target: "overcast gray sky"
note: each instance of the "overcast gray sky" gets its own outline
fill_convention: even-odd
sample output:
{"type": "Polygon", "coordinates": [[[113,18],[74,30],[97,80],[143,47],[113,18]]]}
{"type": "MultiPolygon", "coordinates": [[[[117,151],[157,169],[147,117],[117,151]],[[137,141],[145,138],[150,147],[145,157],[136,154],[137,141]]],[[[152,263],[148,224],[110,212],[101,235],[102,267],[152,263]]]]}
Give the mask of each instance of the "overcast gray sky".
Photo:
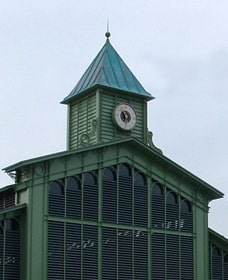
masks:
{"type": "MultiPolygon", "coordinates": [[[[149,103],[149,129],[153,131],[155,144],[171,159],[223,192],[225,197],[210,204],[209,226],[228,238],[228,225],[227,221],[228,207],[228,130],[227,126],[228,118],[228,0],[139,0],[110,1],[104,0],[45,0],[33,1],[11,0],[0,2],[0,104],[0,167],[3,168],[19,161],[64,150],[66,146],[66,106],[58,104],[72,89],[105,42],[106,21],[109,17],[112,44],[142,84],[156,99],[149,103]]],[[[0,187],[14,182],[1,171],[0,176],[0,187]]]]}

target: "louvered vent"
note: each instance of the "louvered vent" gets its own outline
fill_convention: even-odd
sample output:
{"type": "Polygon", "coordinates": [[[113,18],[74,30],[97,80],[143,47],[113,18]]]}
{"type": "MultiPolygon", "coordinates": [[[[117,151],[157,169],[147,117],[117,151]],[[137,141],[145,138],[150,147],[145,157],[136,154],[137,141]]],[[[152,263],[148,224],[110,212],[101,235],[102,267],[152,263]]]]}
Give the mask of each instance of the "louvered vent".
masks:
{"type": "Polygon", "coordinates": [[[224,256],[224,280],[228,280],[228,252],[226,252],[226,254],[224,256]]]}
{"type": "Polygon", "coordinates": [[[83,196],[83,219],[90,220],[97,220],[98,218],[98,191],[97,176],[96,174],[91,172],[87,172],[84,176],[83,196]]]}
{"type": "Polygon", "coordinates": [[[177,196],[174,192],[168,191],[166,197],[166,229],[171,230],[178,231],[179,229],[179,206],[177,196]]]}
{"type": "Polygon", "coordinates": [[[80,178],[76,177],[71,177],[67,178],[66,197],[66,217],[71,218],[81,219],[82,199],[82,191],[80,178]]]}
{"type": "Polygon", "coordinates": [[[122,230],[118,230],[118,274],[119,278],[117,279],[130,280],[128,279],[133,279],[132,270],[133,270],[132,261],[133,256],[132,253],[132,231],[130,230],[124,230],[120,229],[122,230]]]}
{"type": "Polygon", "coordinates": [[[103,221],[106,222],[113,223],[117,223],[117,187],[116,172],[114,168],[106,168],[104,169],[103,178],[103,221]]]}
{"type": "Polygon", "coordinates": [[[6,190],[0,193],[0,210],[2,210],[6,208],[9,208],[15,206],[15,193],[14,189],[10,189],[6,190]]]}
{"type": "Polygon", "coordinates": [[[163,234],[153,233],[152,236],[152,279],[154,280],[158,280],[165,279],[165,235],[163,234]]]}
{"type": "Polygon", "coordinates": [[[182,199],[181,204],[181,212],[180,227],[181,231],[186,232],[192,232],[193,230],[193,220],[192,207],[190,203],[190,202],[185,199],[182,199]]]}
{"type": "Polygon", "coordinates": [[[12,219],[8,219],[6,222],[6,228],[5,249],[5,280],[18,280],[20,277],[20,235],[19,224],[16,220],[12,219]]]}
{"type": "Polygon", "coordinates": [[[52,216],[58,216],[62,217],[64,216],[65,208],[64,186],[62,180],[58,180],[58,181],[51,182],[49,188],[49,215],[52,216]]]}
{"type": "Polygon", "coordinates": [[[152,187],[152,227],[159,228],[164,228],[165,222],[165,197],[163,191],[163,187],[158,183],[154,183],[152,187]]]}
{"type": "Polygon", "coordinates": [[[2,280],[3,278],[3,266],[4,250],[4,234],[3,234],[4,232],[3,221],[1,221],[0,228],[0,279],[2,280]]]}
{"type": "Polygon", "coordinates": [[[212,249],[212,271],[211,275],[213,280],[221,280],[222,278],[222,259],[223,261],[222,251],[221,249],[215,246],[212,249]]]}
{"type": "Polygon", "coordinates": [[[102,279],[104,280],[117,279],[117,230],[113,228],[103,228],[103,234],[102,253],[102,279]]]}
{"type": "Polygon", "coordinates": [[[134,233],[134,279],[140,279],[138,280],[148,279],[148,236],[147,232],[136,230],[134,233]]]}
{"type": "Polygon", "coordinates": [[[66,226],[66,255],[66,263],[65,267],[66,274],[65,279],[68,280],[72,280],[72,276],[76,279],[81,279],[81,249],[82,251],[81,244],[81,225],[77,224],[73,224],[67,223],[66,226]]]}
{"type": "Polygon", "coordinates": [[[50,221],[48,227],[48,280],[63,280],[64,278],[64,225],[62,222],[58,222],[50,221]]]}
{"type": "Polygon", "coordinates": [[[167,235],[166,238],[166,269],[167,279],[179,279],[179,237],[174,235],[167,235]]]}
{"type": "Polygon", "coordinates": [[[132,184],[132,177],[130,168],[126,165],[121,165],[119,169],[119,215],[119,219],[118,220],[120,224],[131,225],[132,225],[132,193],[133,189],[132,184]]]}
{"type": "Polygon", "coordinates": [[[144,175],[140,173],[136,173],[135,175],[134,182],[134,225],[141,226],[147,226],[148,213],[147,208],[148,210],[147,205],[148,202],[147,197],[148,199],[147,190],[148,190],[147,185],[146,179],[144,175]]]}
{"type": "Polygon", "coordinates": [[[97,227],[93,226],[85,225],[83,227],[83,240],[82,244],[83,256],[83,275],[82,279],[85,280],[93,280],[98,279],[98,234],[97,227]]]}
{"type": "Polygon", "coordinates": [[[186,236],[182,236],[180,237],[181,243],[181,279],[194,280],[194,270],[193,251],[193,238],[191,237],[186,236]]]}

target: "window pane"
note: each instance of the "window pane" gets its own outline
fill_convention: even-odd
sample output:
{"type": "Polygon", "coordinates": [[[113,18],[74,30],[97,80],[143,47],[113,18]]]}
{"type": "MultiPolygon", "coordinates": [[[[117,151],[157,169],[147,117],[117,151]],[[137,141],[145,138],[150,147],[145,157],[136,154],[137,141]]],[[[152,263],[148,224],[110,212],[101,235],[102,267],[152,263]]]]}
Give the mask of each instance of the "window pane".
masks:
{"type": "Polygon", "coordinates": [[[105,168],[103,178],[103,220],[104,222],[117,223],[117,188],[116,175],[112,169],[110,168],[105,168]]]}
{"type": "Polygon", "coordinates": [[[147,203],[148,205],[147,198],[148,200],[147,190],[146,179],[144,175],[140,173],[136,173],[135,175],[134,182],[134,225],[143,226],[147,226],[148,212],[147,203]]]}
{"type": "Polygon", "coordinates": [[[67,179],[66,196],[66,216],[69,217],[76,218],[80,219],[81,217],[82,196],[81,183],[79,179],[79,178],[70,177],[67,179]]]}
{"type": "Polygon", "coordinates": [[[59,216],[63,217],[64,216],[65,208],[64,187],[62,183],[62,181],[53,181],[55,182],[51,182],[49,186],[49,215],[55,216],[59,216]]]}
{"type": "Polygon", "coordinates": [[[84,176],[83,198],[83,219],[93,220],[97,220],[98,218],[98,188],[96,175],[90,172],[87,172],[84,176]]]}

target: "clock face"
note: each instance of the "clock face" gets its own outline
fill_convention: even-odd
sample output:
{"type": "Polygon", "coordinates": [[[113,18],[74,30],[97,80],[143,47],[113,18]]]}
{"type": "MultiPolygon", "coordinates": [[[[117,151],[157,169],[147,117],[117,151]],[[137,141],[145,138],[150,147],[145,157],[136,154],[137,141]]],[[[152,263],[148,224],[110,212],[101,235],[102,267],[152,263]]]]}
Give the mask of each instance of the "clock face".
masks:
{"type": "Polygon", "coordinates": [[[114,110],[114,119],[118,127],[124,130],[129,130],[133,129],[136,124],[137,120],[137,118],[136,113],[133,107],[128,104],[124,103],[120,103],[122,104],[117,105],[114,110]]]}

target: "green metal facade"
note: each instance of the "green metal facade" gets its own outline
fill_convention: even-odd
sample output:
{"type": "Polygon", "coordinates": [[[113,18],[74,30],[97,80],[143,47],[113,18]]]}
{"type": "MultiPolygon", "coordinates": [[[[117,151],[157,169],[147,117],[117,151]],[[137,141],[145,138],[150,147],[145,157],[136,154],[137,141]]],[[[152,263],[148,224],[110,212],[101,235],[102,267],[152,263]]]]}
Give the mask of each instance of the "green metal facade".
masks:
{"type": "Polygon", "coordinates": [[[169,280],[228,280],[228,241],[208,228],[208,203],[212,200],[220,198],[224,195],[219,191],[166,157],[153,144],[147,129],[147,101],[153,98],[142,87],[107,40],[105,45],[69,96],[62,102],[68,105],[68,130],[67,151],[20,162],[4,169],[15,179],[15,183],[0,190],[0,280],[38,280],[42,279],[53,280],[125,280],[156,280],[160,279],[169,280]],[[122,130],[117,127],[113,118],[114,108],[121,103],[128,104],[134,108],[137,118],[136,126],[131,130],[122,130]]]}

